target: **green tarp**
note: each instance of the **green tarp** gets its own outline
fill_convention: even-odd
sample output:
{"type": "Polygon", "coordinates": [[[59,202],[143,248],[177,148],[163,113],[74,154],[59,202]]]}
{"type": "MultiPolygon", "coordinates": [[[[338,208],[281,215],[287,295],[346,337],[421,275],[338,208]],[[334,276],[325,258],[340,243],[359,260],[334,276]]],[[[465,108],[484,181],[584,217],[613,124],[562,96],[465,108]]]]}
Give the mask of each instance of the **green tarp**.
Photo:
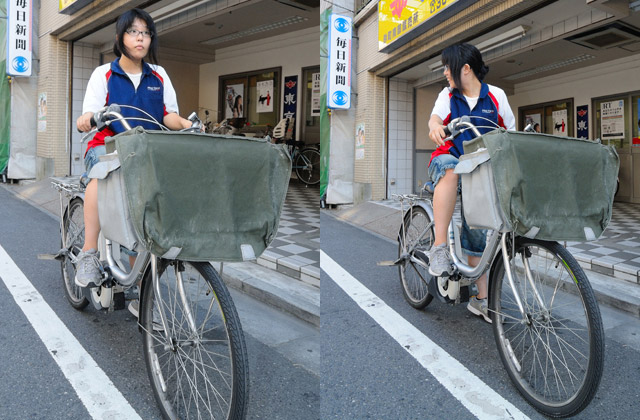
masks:
{"type": "Polygon", "coordinates": [[[2,2],[0,6],[0,174],[4,171],[8,163],[9,155],[11,113],[10,112],[10,87],[6,73],[6,33],[7,29],[6,12],[6,3],[2,2]]]}
{"type": "MultiPolygon", "coordinates": [[[[502,129],[493,131],[464,144],[465,156],[485,146],[488,151],[497,194],[502,212],[510,226],[518,235],[545,240],[572,241],[594,240],[600,236],[610,221],[619,167],[619,158],[614,147],[606,146],[594,141],[532,133],[509,132],[502,129]]],[[[465,214],[469,207],[470,203],[466,203],[465,214]]]]}
{"type": "Polygon", "coordinates": [[[291,159],[282,145],[274,145],[262,139],[190,133],[146,131],[140,128],[114,137],[118,153],[133,226],[144,247],[156,255],[195,261],[240,261],[259,256],[275,237],[291,174],[291,159]]]}

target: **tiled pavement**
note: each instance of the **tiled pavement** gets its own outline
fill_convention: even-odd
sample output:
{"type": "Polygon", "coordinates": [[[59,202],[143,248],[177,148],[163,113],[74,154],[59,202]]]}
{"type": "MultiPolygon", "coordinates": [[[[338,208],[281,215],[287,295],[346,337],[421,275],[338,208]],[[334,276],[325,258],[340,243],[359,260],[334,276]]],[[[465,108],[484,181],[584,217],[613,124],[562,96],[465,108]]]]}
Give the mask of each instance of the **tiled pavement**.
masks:
{"type": "Polygon", "coordinates": [[[320,264],[319,259],[320,235],[319,191],[318,186],[308,187],[295,179],[291,179],[276,238],[258,260],[258,264],[278,271],[309,284],[320,287],[320,264]]]}
{"type": "Polygon", "coordinates": [[[569,242],[565,245],[583,267],[600,273],[629,281],[633,283],[640,283],[640,204],[614,203],[611,222],[599,240],[592,242],[569,242]]]}

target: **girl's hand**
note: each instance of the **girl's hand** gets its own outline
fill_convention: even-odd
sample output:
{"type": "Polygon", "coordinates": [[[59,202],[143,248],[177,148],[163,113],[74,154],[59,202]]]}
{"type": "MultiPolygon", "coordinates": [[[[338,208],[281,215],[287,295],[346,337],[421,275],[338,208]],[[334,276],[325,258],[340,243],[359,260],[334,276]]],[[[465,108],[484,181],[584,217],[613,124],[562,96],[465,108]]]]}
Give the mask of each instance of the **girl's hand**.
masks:
{"type": "Polygon", "coordinates": [[[444,126],[434,121],[429,121],[429,127],[430,131],[429,134],[430,139],[438,146],[441,146],[445,144],[445,138],[447,137],[443,129],[444,126]]]}
{"type": "Polygon", "coordinates": [[[80,116],[77,120],[77,129],[83,132],[89,132],[92,128],[90,121],[94,114],[93,112],[86,112],[86,113],[80,116]]]}

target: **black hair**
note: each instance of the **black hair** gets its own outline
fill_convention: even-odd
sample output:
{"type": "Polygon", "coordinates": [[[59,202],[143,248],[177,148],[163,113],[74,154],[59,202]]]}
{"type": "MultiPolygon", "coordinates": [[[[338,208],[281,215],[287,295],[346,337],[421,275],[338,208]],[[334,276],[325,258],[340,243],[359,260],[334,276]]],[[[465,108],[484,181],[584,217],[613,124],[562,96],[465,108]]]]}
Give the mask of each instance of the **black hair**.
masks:
{"type": "Polygon", "coordinates": [[[468,64],[473,71],[478,80],[482,81],[490,69],[484,64],[481,53],[475,46],[464,43],[452,45],[444,49],[442,53],[442,64],[448,66],[452,78],[457,88],[461,91],[461,71],[465,64],[468,64]]]}
{"type": "Polygon", "coordinates": [[[136,18],[143,20],[146,24],[148,29],[151,34],[151,41],[147,55],[148,61],[154,64],[158,64],[157,56],[158,46],[155,24],[151,16],[145,11],[140,9],[134,8],[122,14],[118,19],[116,23],[116,39],[113,48],[113,52],[117,57],[121,57],[123,54],[130,58],[128,53],[125,48],[123,39],[125,33],[133,24],[136,18]]]}

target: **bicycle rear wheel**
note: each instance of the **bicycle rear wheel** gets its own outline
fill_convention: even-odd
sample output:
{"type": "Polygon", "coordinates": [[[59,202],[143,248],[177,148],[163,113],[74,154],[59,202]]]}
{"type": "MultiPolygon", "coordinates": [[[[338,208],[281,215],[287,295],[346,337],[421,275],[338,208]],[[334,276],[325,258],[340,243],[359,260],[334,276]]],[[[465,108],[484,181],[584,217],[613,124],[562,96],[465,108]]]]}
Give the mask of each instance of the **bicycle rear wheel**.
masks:
{"type": "Polygon", "coordinates": [[[599,310],[593,291],[584,272],[570,253],[556,242],[516,238],[515,257],[510,258],[515,287],[526,313],[524,320],[516,302],[516,297],[507,279],[502,257],[492,275],[490,308],[495,338],[501,359],[511,379],[519,391],[531,405],[549,417],[566,417],[576,415],[589,404],[596,392],[601,378],[604,360],[604,345],[603,328],[599,310]]]}
{"type": "Polygon", "coordinates": [[[220,277],[210,264],[197,262],[168,261],[158,259],[158,278],[162,299],[156,299],[150,273],[146,278],[140,312],[140,320],[143,330],[145,360],[154,394],[166,419],[241,419],[245,417],[249,383],[247,354],[243,333],[235,307],[227,289],[220,277]],[[161,307],[165,316],[169,334],[165,334],[159,311],[161,307]]]}
{"type": "Polygon", "coordinates": [[[314,148],[305,148],[299,152],[294,165],[297,176],[299,180],[308,185],[313,185],[319,183],[320,179],[320,154],[318,150],[314,148]]]}
{"type": "MultiPolygon", "coordinates": [[[[421,252],[425,252],[431,248],[435,235],[434,228],[431,224],[431,220],[424,209],[419,206],[414,206],[411,210],[406,213],[401,231],[399,237],[398,256],[400,257],[408,250],[414,248],[421,252]],[[406,247],[404,242],[406,239],[406,247]]],[[[417,309],[422,309],[428,305],[434,297],[428,293],[427,283],[432,276],[429,274],[428,270],[408,258],[404,263],[398,266],[403,293],[405,298],[410,305],[417,309]]],[[[411,253],[411,257],[415,257],[415,250],[411,253]]]]}
{"type": "Polygon", "coordinates": [[[76,271],[74,263],[84,244],[84,211],[83,202],[79,197],[70,201],[63,222],[63,228],[65,231],[66,243],[61,243],[61,249],[67,249],[68,253],[61,261],[61,270],[65,295],[73,308],[81,310],[87,306],[89,302],[85,297],[81,288],[75,284],[75,279],[76,271]]]}

